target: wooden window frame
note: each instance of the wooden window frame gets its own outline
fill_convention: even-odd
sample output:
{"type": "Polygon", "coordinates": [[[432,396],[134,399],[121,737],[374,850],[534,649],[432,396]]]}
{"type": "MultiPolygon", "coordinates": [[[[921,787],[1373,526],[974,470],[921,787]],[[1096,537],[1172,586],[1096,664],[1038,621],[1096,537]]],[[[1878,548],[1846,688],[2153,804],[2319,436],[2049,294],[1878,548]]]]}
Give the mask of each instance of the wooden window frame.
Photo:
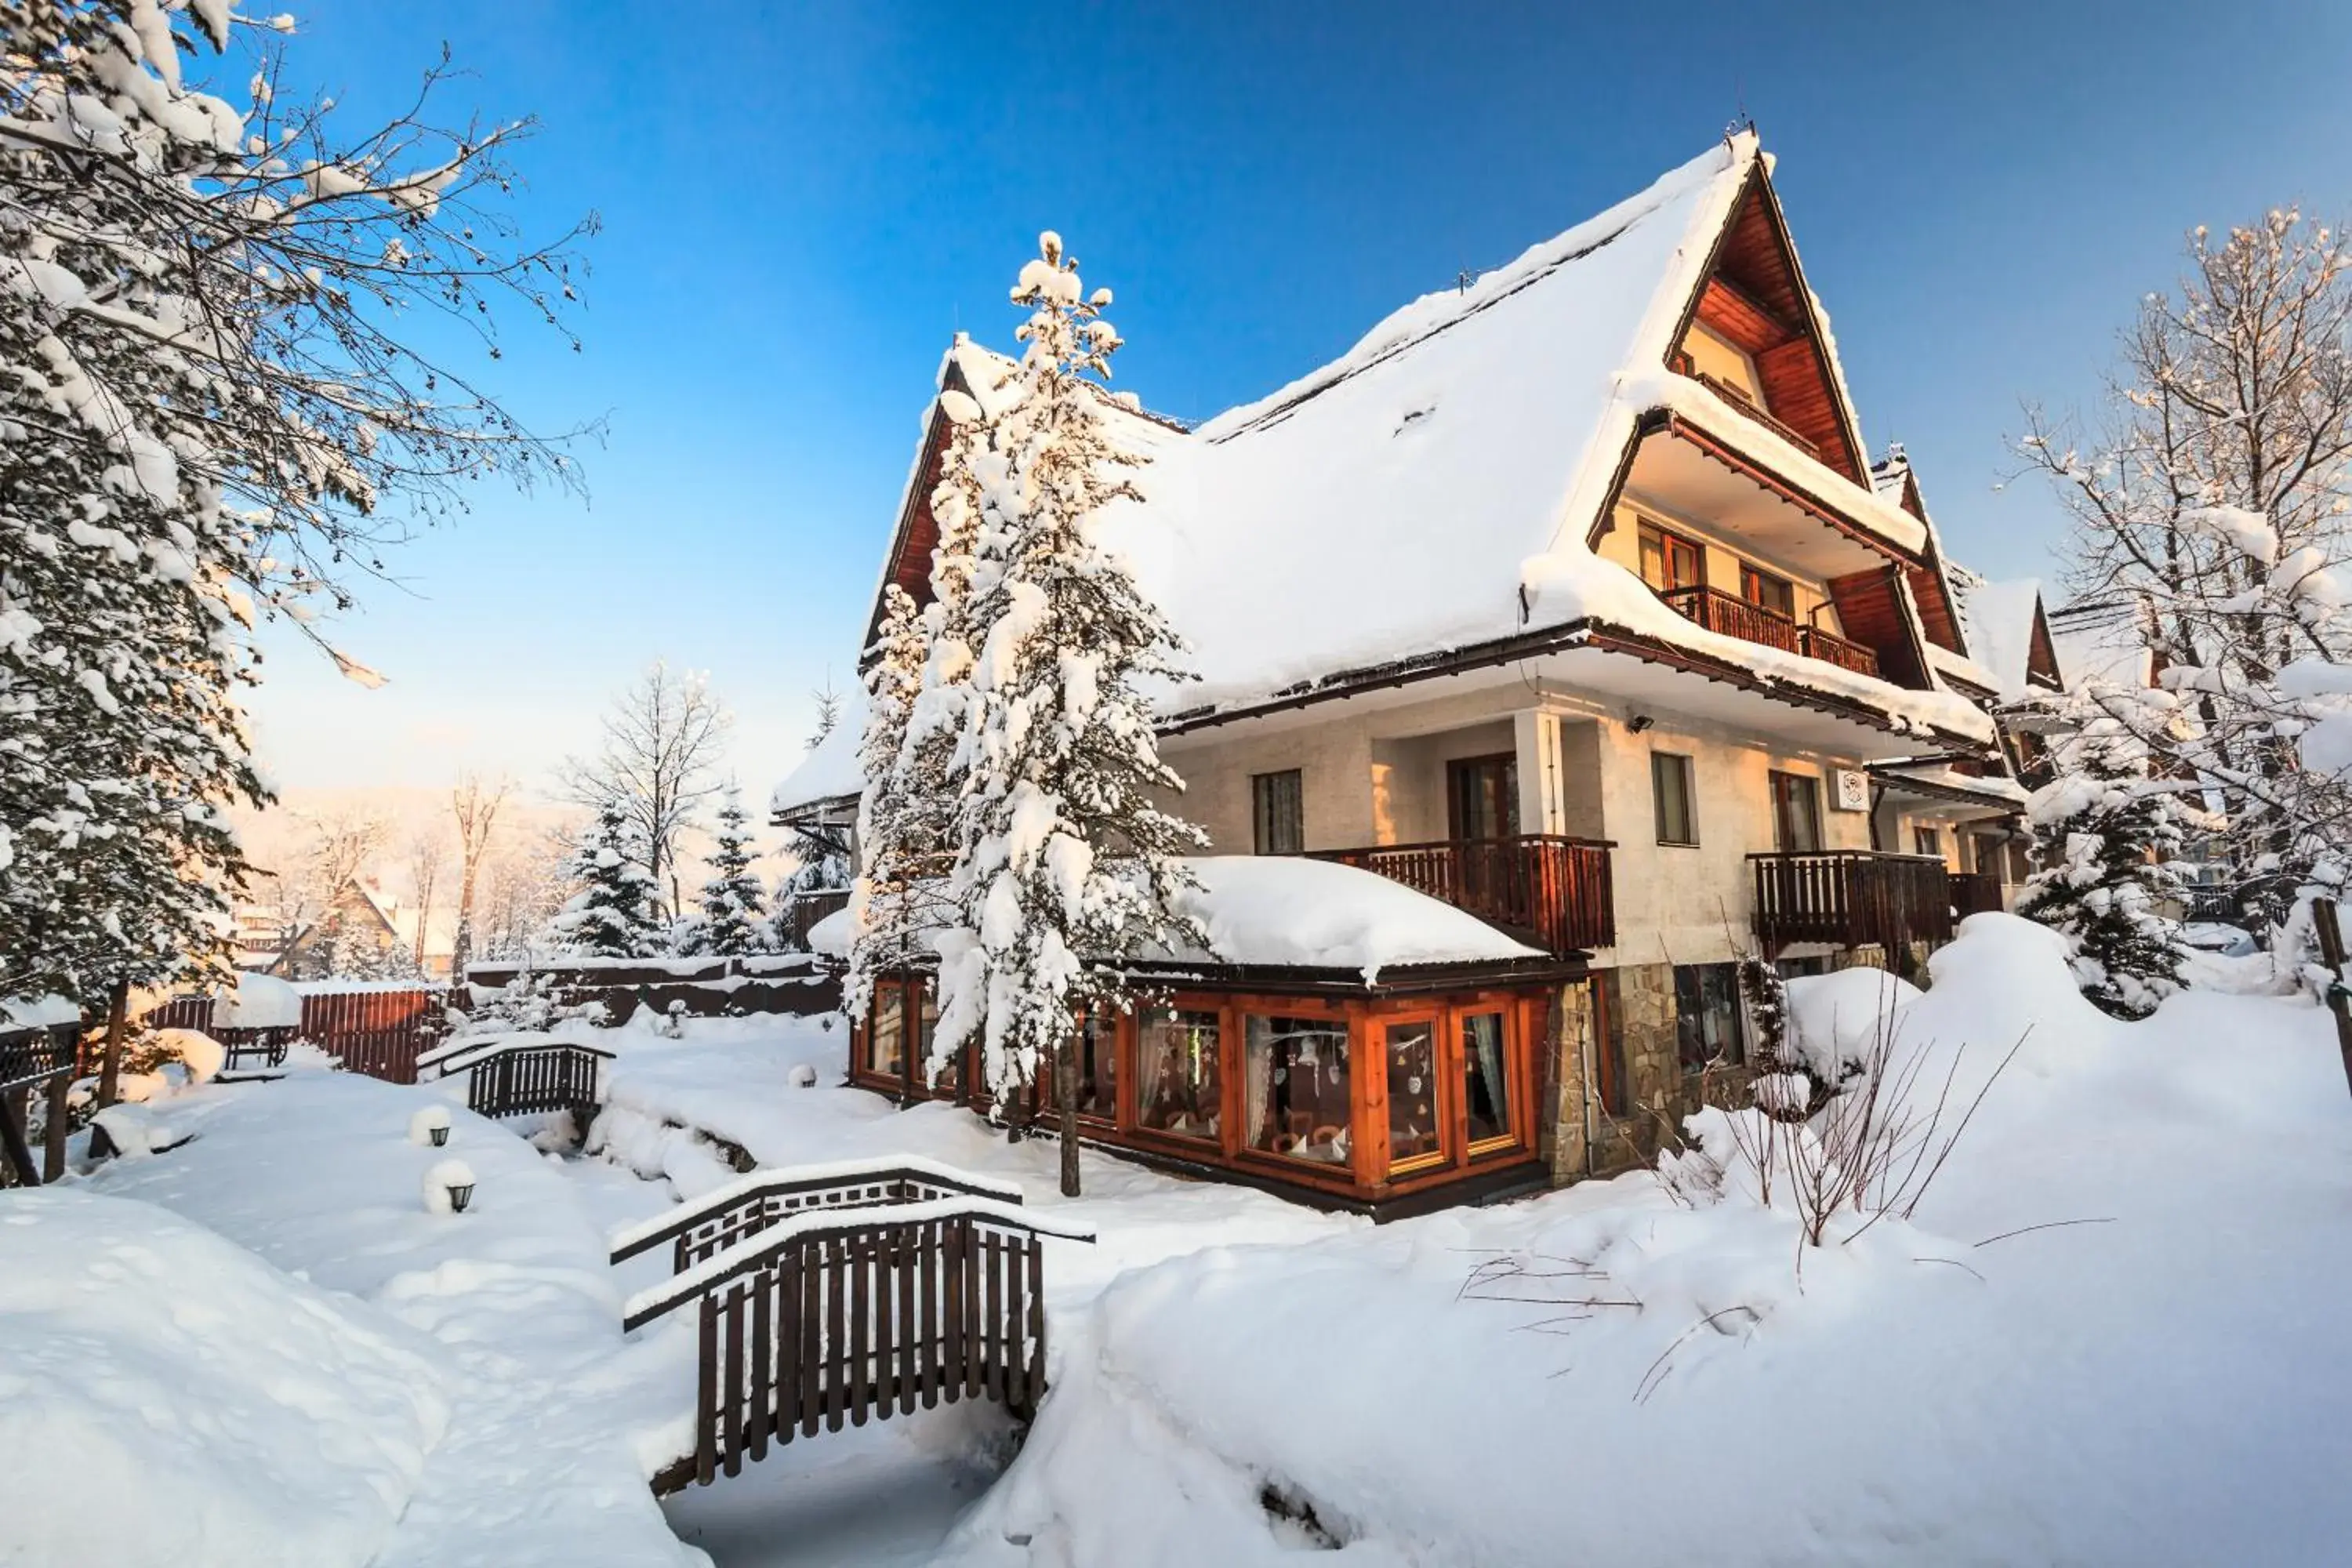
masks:
{"type": "Polygon", "coordinates": [[[1381,1148],[1379,1164],[1389,1183],[1457,1166],[1457,1118],[1451,1101],[1454,1097],[1447,1064],[1447,1009],[1441,1006],[1418,1008],[1374,1016],[1370,1021],[1378,1037],[1379,1069],[1369,1103],[1373,1112],[1369,1121],[1377,1126],[1381,1148]],[[1391,1145],[1391,1106],[1388,1100],[1389,1049],[1388,1032],[1393,1027],[1424,1025],[1431,1030],[1432,1111],[1437,1121],[1438,1148],[1398,1162],[1391,1145]]]}
{"type": "Polygon", "coordinates": [[[1448,815],[1448,839],[1453,842],[1503,842],[1520,835],[1517,806],[1517,753],[1514,751],[1451,758],[1446,761],[1448,815]],[[1511,787],[1507,802],[1508,831],[1489,838],[1472,838],[1466,834],[1465,778],[1471,771],[1492,766],[1505,768],[1511,787]]]}
{"type": "Polygon", "coordinates": [[[1305,854],[1303,769],[1294,768],[1250,774],[1253,825],[1253,853],[1259,856],[1294,856],[1305,854]],[[1272,847],[1273,832],[1272,788],[1287,780],[1289,791],[1289,826],[1295,846],[1286,848],[1272,847]]]}
{"type": "Polygon", "coordinates": [[[1703,589],[1708,585],[1707,550],[1704,542],[1637,513],[1636,548],[1638,574],[1654,592],[1664,593],[1695,587],[1703,589]],[[1666,576],[1675,545],[1691,552],[1696,567],[1696,578],[1688,582],[1650,582],[1646,570],[1647,551],[1654,538],[1658,543],[1662,577],[1666,576]]]}
{"type": "Polygon", "coordinates": [[[1939,825],[1916,823],[1912,825],[1912,849],[1915,854],[1934,857],[1940,859],[1946,858],[1943,830],[1939,825]]]}
{"type": "Polygon", "coordinates": [[[1446,1008],[1456,1069],[1451,1077],[1458,1104],[1456,1115],[1463,1164],[1469,1164],[1524,1147],[1519,1126],[1524,1054],[1516,1037],[1516,1010],[1504,996],[1459,1004],[1446,1008]],[[1497,1016],[1501,1022],[1505,1132],[1473,1142],[1467,1125],[1469,1098],[1467,1092],[1468,1061],[1466,1030],[1469,1019],[1484,1016],[1497,1016]]]}
{"type": "Polygon", "coordinates": [[[1821,781],[1818,775],[1775,768],[1768,770],[1768,789],[1773,825],[1775,852],[1782,854],[1813,854],[1825,852],[1821,781]],[[1809,820],[1813,842],[1810,847],[1799,847],[1789,843],[1788,821],[1783,813],[1781,782],[1785,780],[1802,785],[1804,796],[1810,800],[1809,820]]]}
{"type": "Polygon", "coordinates": [[[1696,807],[1695,758],[1690,754],[1653,748],[1651,754],[1653,780],[1654,823],[1656,841],[1662,847],[1697,847],[1701,842],[1696,807]],[[1678,774],[1684,826],[1688,837],[1680,838],[1667,837],[1664,778],[1667,770],[1678,774]],[[1661,763],[1673,763],[1671,770],[1662,768],[1661,763]]]}
{"type": "Polygon", "coordinates": [[[1740,596],[1751,605],[1784,618],[1794,624],[1798,621],[1793,579],[1770,571],[1743,558],[1740,562],[1740,596]],[[1767,584],[1778,589],[1781,602],[1776,603],[1758,595],[1767,584]]]}

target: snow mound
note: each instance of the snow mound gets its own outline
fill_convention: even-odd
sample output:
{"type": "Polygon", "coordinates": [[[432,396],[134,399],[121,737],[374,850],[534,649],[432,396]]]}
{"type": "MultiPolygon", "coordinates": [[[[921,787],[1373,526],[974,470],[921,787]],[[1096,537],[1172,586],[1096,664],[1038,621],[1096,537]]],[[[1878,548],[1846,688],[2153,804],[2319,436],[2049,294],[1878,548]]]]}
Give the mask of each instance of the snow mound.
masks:
{"type": "Polygon", "coordinates": [[[295,1279],[210,1231],[147,1204],[49,1189],[0,1198],[0,1557],[27,1563],[102,1559],[194,1568],[356,1568],[375,1561],[448,1420],[438,1373],[364,1306],[295,1279]]]}
{"type": "Polygon", "coordinates": [[[215,998],[212,1010],[212,1024],[215,1028],[299,1028],[302,1019],[302,998],[293,984],[275,977],[247,972],[239,975],[235,992],[215,998]]]}
{"type": "Polygon", "coordinates": [[[1798,1053],[1814,1078],[1835,1084],[1848,1065],[1865,1061],[1881,1040],[1881,1020],[1923,994],[1904,979],[1877,968],[1859,966],[1822,975],[1795,977],[1787,982],[1790,1020],[1794,1026],[1798,1053]]]}

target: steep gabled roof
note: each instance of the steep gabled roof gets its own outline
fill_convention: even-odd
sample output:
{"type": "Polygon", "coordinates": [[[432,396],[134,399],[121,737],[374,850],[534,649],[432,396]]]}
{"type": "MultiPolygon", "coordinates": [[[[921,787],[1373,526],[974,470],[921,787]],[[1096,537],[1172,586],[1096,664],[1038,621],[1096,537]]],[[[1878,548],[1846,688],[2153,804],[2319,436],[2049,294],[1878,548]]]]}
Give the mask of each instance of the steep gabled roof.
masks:
{"type": "MultiPolygon", "coordinates": [[[[1736,661],[1784,684],[1893,714],[1904,724],[1989,737],[1983,715],[1921,674],[1911,692],[1824,662],[1727,639],[1692,625],[1591,546],[1644,434],[1666,427],[1750,468],[1902,571],[1930,560],[1926,523],[1873,491],[1826,321],[1798,270],[1754,135],[1736,134],[1639,194],[1463,288],[1427,296],[1388,317],[1341,358],[1188,433],[1129,408],[1105,406],[1115,437],[1151,461],[1131,476],[1145,500],[1107,511],[1099,527],[1186,640],[1199,681],[1163,699],[1163,711],[1235,711],[1407,661],[1429,668],[1463,651],[1590,623],[1736,661]],[[1756,233],[1781,264],[1775,316],[1798,322],[1786,374],[1811,365],[1811,432],[1768,418],[1668,364],[1732,246],[1756,247],[1756,233]]],[[[942,429],[929,420],[884,576],[907,581],[922,568],[929,475],[942,429]]],[[[999,359],[960,341],[941,365],[942,383],[999,359]]],[[[1888,615],[1915,618],[1912,592],[1891,587],[1888,615]]],[[[1743,289],[1774,287],[1749,257],[1743,289]]]]}

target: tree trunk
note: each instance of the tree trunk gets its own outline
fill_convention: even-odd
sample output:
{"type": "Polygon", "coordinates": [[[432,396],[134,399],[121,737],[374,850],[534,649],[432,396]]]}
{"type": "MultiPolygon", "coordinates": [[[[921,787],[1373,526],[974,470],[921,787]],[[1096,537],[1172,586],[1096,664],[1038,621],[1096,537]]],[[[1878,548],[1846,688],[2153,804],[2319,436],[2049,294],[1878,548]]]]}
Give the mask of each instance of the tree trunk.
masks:
{"type": "Polygon", "coordinates": [[[1057,1049],[1055,1060],[1055,1088],[1059,1114],[1060,1156],[1060,1190],[1063,1195],[1072,1197],[1081,1195],[1076,1101],[1077,1076],[1075,1038],[1066,1037],[1057,1049]]]}
{"type": "Polygon", "coordinates": [[[124,976],[115,982],[110,995],[107,1028],[104,1041],[97,1104],[101,1108],[111,1106],[118,1100],[124,1033],[126,1029],[129,981],[124,976]]]}

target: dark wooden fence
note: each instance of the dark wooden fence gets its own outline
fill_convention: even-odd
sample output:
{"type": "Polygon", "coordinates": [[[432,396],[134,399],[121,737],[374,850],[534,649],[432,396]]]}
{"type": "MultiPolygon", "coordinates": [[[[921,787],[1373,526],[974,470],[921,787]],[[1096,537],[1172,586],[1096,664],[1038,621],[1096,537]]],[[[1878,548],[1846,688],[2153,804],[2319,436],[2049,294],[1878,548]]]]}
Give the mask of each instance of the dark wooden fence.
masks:
{"type": "Polygon", "coordinates": [[[232,1053],[233,1065],[250,1066],[257,1056],[268,1066],[267,1054],[274,1049],[276,1061],[283,1063],[285,1040],[292,1034],[341,1059],[347,1069],[395,1083],[415,1082],[417,1055],[440,1037],[448,994],[438,988],[419,987],[407,989],[306,993],[302,997],[301,1025],[294,1031],[213,1028],[213,999],[207,996],[177,997],[146,1015],[150,1026],[194,1028],[214,1036],[232,1053]]]}
{"type": "Polygon", "coordinates": [[[1948,874],[1948,893],[1956,918],[1962,919],[1976,913],[2002,911],[2005,907],[2003,887],[1998,876],[1989,872],[1953,872],[1948,874]]]}
{"type": "Polygon", "coordinates": [[[1555,955],[1608,946],[1615,942],[1611,842],[1548,835],[1526,835],[1505,838],[1440,841],[1314,852],[1311,857],[1369,869],[1497,925],[1523,933],[1555,955]]]}
{"type": "Polygon", "coordinates": [[[79,1031],[78,1023],[19,1029],[0,1033],[0,1186],[29,1186],[55,1181],[65,1175],[68,1124],[68,1094],[76,1072],[79,1031]],[[36,1163],[30,1142],[30,1108],[37,1099],[44,1105],[45,1121],[41,1161],[36,1163]]]}
{"type": "Polygon", "coordinates": [[[1914,942],[1948,942],[1954,930],[1947,868],[1939,858],[1854,851],[1757,855],[1748,857],[1753,877],[1753,917],[1757,936],[1771,950],[1795,942],[1819,942],[1843,947],[1879,944],[1893,957],[1914,942]]]}
{"type": "Polygon", "coordinates": [[[950,1178],[929,1170],[773,1173],[778,1184],[756,1194],[737,1183],[665,1225],[628,1233],[615,1261],[670,1240],[685,1258],[687,1232],[777,1196],[798,1196],[801,1207],[707,1254],[671,1281],[630,1300],[624,1328],[635,1330],[691,1302],[698,1314],[693,1450],[656,1473],[654,1489],[665,1493],[735,1473],[775,1445],[966,1398],[992,1398],[1025,1417],[1045,1393],[1044,1237],[1092,1241],[1092,1233],[1024,1215],[1015,1198],[969,1194],[995,1187],[979,1177],[950,1178]],[[926,1198],[872,1197],[873,1193],[946,1192],[952,1185],[965,1190],[926,1198]]]}
{"type": "Polygon", "coordinates": [[[787,896],[780,911],[778,924],[795,946],[804,949],[808,946],[808,933],[823,920],[845,908],[850,895],[848,889],[811,891],[787,896]]]}

